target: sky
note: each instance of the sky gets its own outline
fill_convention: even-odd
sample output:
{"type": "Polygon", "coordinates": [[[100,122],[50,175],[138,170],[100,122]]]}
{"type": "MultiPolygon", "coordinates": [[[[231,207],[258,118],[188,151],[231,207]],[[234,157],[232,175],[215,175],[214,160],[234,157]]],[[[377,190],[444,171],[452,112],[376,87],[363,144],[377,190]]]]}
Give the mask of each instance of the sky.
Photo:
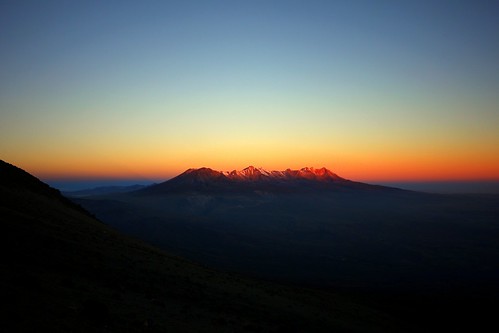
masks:
{"type": "Polygon", "coordinates": [[[0,1],[0,158],[44,179],[166,179],[187,169],[205,166],[220,170],[241,169],[250,165],[276,170],[309,166],[326,167],[343,177],[361,181],[442,181],[499,180],[499,4],[494,1],[181,1],[0,1]]]}

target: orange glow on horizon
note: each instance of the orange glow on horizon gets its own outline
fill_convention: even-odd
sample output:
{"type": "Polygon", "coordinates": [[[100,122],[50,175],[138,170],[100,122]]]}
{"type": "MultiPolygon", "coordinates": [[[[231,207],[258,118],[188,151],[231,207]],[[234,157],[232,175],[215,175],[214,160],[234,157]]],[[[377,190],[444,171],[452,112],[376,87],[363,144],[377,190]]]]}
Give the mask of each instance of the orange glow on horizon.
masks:
{"type": "Polygon", "coordinates": [[[222,171],[239,170],[251,165],[269,170],[299,169],[306,166],[325,167],[342,177],[357,181],[450,181],[483,180],[499,180],[499,160],[490,156],[488,163],[478,162],[471,158],[437,158],[431,155],[424,158],[412,158],[408,156],[386,156],[363,158],[350,156],[340,159],[324,159],[314,161],[312,157],[292,160],[288,159],[272,161],[268,158],[259,160],[235,159],[229,161],[212,159],[204,162],[193,159],[186,159],[182,161],[161,160],[157,159],[144,160],[102,161],[92,161],[64,160],[60,163],[48,163],[41,161],[8,161],[43,179],[141,179],[148,180],[169,179],[191,168],[207,167],[222,171]]]}
{"type": "Polygon", "coordinates": [[[499,155],[494,141],[479,145],[470,141],[467,145],[441,142],[403,141],[367,140],[347,141],[343,144],[335,144],[340,139],[326,138],[322,141],[312,141],[294,139],[278,141],[268,141],[264,139],[243,141],[205,140],[199,138],[196,140],[165,144],[161,144],[162,140],[144,141],[127,139],[127,144],[101,145],[90,141],[78,150],[70,149],[64,145],[53,145],[42,151],[30,147],[30,150],[11,150],[5,160],[43,179],[141,179],[148,180],[168,179],[181,173],[190,168],[209,167],[215,170],[239,170],[251,165],[269,170],[299,169],[308,166],[319,168],[325,167],[342,177],[357,181],[436,181],[499,180],[499,155]]]}

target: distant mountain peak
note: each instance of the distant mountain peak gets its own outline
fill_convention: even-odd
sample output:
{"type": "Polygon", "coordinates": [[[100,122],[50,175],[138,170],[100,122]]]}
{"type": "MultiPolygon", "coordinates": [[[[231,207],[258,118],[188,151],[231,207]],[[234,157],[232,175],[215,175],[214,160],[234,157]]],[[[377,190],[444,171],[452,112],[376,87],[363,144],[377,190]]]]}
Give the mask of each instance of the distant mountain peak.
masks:
{"type": "Polygon", "coordinates": [[[224,171],[220,172],[228,178],[234,180],[244,180],[248,181],[255,180],[260,180],[263,178],[271,176],[270,172],[260,167],[258,168],[251,165],[241,170],[224,171]]]}
{"type": "Polygon", "coordinates": [[[312,175],[319,178],[320,178],[342,179],[340,177],[326,168],[324,167],[317,169],[313,167],[305,167],[301,169],[300,170],[301,173],[307,175],[312,175]]]}
{"type": "Polygon", "coordinates": [[[202,167],[200,168],[191,168],[185,171],[184,174],[206,174],[221,173],[219,172],[207,167],[202,167]]]}
{"type": "Polygon", "coordinates": [[[188,183],[202,183],[209,182],[214,180],[218,180],[226,177],[219,171],[217,171],[206,167],[202,167],[197,169],[193,168],[187,170],[175,178],[180,179],[188,183]]]}

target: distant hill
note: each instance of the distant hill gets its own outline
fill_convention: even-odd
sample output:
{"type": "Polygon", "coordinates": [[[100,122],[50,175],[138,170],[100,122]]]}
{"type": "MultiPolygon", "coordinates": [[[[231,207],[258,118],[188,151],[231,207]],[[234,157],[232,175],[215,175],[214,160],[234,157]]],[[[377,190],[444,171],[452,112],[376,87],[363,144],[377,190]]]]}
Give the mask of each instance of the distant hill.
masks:
{"type": "Polygon", "coordinates": [[[146,187],[146,185],[142,185],[136,184],[137,185],[123,186],[105,186],[86,189],[74,191],[66,191],[62,192],[63,195],[69,197],[81,197],[98,195],[102,195],[116,193],[123,193],[140,190],[146,187]]]}
{"type": "Polygon", "coordinates": [[[262,192],[295,192],[322,191],[344,191],[367,190],[379,190],[392,191],[397,189],[387,187],[372,185],[351,181],[343,178],[325,168],[306,167],[298,170],[287,169],[283,171],[268,171],[262,168],[257,168],[250,166],[242,170],[224,171],[217,171],[209,168],[189,169],[177,176],[160,184],[149,186],[136,192],[140,194],[164,194],[178,192],[233,193],[244,193],[257,191],[262,192]]]}
{"type": "Polygon", "coordinates": [[[0,213],[1,227],[0,238],[3,248],[0,263],[2,270],[0,277],[2,312],[1,331],[8,332],[271,332],[397,332],[404,331],[395,320],[358,302],[330,292],[282,286],[223,273],[208,269],[175,256],[165,254],[154,248],[120,234],[94,218],[83,209],[62,196],[58,192],[22,170],[0,160],[0,213]]]}

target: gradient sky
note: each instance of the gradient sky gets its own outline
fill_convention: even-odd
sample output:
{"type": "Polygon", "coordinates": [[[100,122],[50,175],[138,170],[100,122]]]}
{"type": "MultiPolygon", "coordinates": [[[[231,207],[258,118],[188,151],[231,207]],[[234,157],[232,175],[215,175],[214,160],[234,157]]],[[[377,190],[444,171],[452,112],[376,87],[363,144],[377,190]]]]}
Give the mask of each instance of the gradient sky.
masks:
{"type": "Polygon", "coordinates": [[[499,4],[493,1],[253,1],[0,1],[0,158],[23,168],[41,178],[107,177],[168,178],[188,168],[206,166],[222,170],[241,169],[251,164],[269,169],[299,168],[305,166],[327,167],[344,177],[357,180],[499,180],[499,4]]]}

